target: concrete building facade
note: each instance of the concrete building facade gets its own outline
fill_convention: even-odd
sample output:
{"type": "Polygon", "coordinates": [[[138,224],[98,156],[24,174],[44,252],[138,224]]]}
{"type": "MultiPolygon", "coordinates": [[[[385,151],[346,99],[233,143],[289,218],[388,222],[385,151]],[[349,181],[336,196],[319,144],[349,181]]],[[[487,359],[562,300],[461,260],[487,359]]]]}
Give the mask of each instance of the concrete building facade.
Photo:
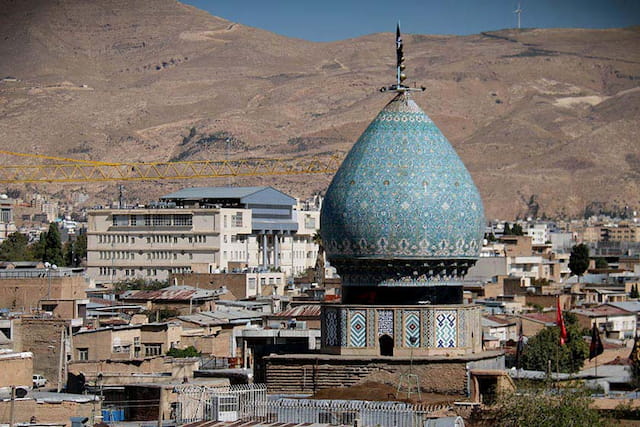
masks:
{"type": "Polygon", "coordinates": [[[312,239],[319,226],[319,211],[296,211],[296,199],[269,187],[248,187],[226,188],[206,187],[185,189],[165,196],[153,208],[135,209],[108,209],[89,211],[88,216],[88,275],[97,281],[108,282],[137,278],[165,280],[172,274],[195,272],[200,273],[212,273],[245,268],[278,269],[290,276],[298,274],[315,265],[318,247],[312,239]]]}

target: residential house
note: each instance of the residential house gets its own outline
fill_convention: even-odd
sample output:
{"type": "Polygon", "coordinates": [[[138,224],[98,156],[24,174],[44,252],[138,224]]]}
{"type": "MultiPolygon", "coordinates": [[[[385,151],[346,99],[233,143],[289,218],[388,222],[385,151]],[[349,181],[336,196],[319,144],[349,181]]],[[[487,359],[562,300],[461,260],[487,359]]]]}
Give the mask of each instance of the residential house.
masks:
{"type": "Polygon", "coordinates": [[[608,338],[624,340],[632,338],[636,335],[637,321],[637,314],[633,312],[611,305],[601,305],[593,308],[575,309],[570,312],[576,315],[581,326],[590,329],[595,324],[602,333],[608,338]]]}

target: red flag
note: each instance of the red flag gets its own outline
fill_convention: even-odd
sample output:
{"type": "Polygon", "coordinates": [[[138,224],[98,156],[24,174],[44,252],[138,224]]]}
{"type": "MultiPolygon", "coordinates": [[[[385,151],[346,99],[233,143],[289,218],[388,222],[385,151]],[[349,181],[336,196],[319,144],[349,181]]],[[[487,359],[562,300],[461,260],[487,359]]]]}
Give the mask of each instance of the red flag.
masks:
{"type": "Polygon", "coordinates": [[[564,322],[562,312],[560,305],[560,300],[558,296],[557,298],[557,304],[556,323],[557,325],[560,329],[560,346],[564,345],[567,339],[567,331],[564,322]]]}

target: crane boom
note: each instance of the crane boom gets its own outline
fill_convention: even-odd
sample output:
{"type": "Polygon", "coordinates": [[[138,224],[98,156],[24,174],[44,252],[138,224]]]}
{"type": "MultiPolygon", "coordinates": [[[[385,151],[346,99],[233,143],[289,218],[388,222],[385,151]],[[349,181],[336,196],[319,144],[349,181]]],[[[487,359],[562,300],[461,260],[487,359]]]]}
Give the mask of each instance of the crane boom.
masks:
{"type": "Polygon", "coordinates": [[[26,165],[0,165],[0,183],[55,183],[88,182],[141,181],[200,178],[308,174],[334,173],[343,159],[339,154],[326,157],[288,158],[260,158],[236,160],[197,160],[191,161],[112,163],[69,159],[2,151],[1,153],[64,161],[66,163],[26,165]]]}

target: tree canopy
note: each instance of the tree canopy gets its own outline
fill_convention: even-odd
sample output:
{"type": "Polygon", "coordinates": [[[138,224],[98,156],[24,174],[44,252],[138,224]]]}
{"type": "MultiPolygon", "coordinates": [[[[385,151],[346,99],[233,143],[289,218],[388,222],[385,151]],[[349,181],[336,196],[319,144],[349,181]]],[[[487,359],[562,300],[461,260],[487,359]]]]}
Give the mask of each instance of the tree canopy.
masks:
{"type": "Polygon", "coordinates": [[[0,245],[0,261],[26,261],[33,260],[33,255],[29,249],[29,240],[27,236],[18,232],[14,232],[8,236],[0,245]]]}
{"type": "Polygon", "coordinates": [[[567,333],[566,345],[560,346],[560,329],[556,326],[544,328],[537,334],[529,339],[524,348],[522,359],[522,365],[524,369],[543,371],[547,371],[549,360],[551,361],[551,369],[555,371],[557,366],[560,372],[567,372],[574,373],[580,370],[589,354],[589,347],[583,337],[587,332],[578,323],[576,315],[565,311],[564,316],[567,333]]]}
{"type": "Polygon", "coordinates": [[[575,426],[588,427],[602,426],[603,422],[596,410],[590,407],[592,399],[589,395],[589,391],[585,389],[562,389],[558,390],[538,389],[528,389],[514,393],[501,395],[493,409],[493,420],[496,426],[530,426],[553,427],[575,426]]]}
{"type": "Polygon", "coordinates": [[[62,266],[64,262],[60,233],[56,223],[50,223],[49,228],[44,237],[44,248],[42,260],[44,262],[48,262],[55,265],[62,266]]]}
{"type": "Polygon", "coordinates": [[[573,246],[570,256],[568,267],[574,275],[580,276],[588,269],[589,263],[589,248],[584,244],[580,244],[573,246]]]}

